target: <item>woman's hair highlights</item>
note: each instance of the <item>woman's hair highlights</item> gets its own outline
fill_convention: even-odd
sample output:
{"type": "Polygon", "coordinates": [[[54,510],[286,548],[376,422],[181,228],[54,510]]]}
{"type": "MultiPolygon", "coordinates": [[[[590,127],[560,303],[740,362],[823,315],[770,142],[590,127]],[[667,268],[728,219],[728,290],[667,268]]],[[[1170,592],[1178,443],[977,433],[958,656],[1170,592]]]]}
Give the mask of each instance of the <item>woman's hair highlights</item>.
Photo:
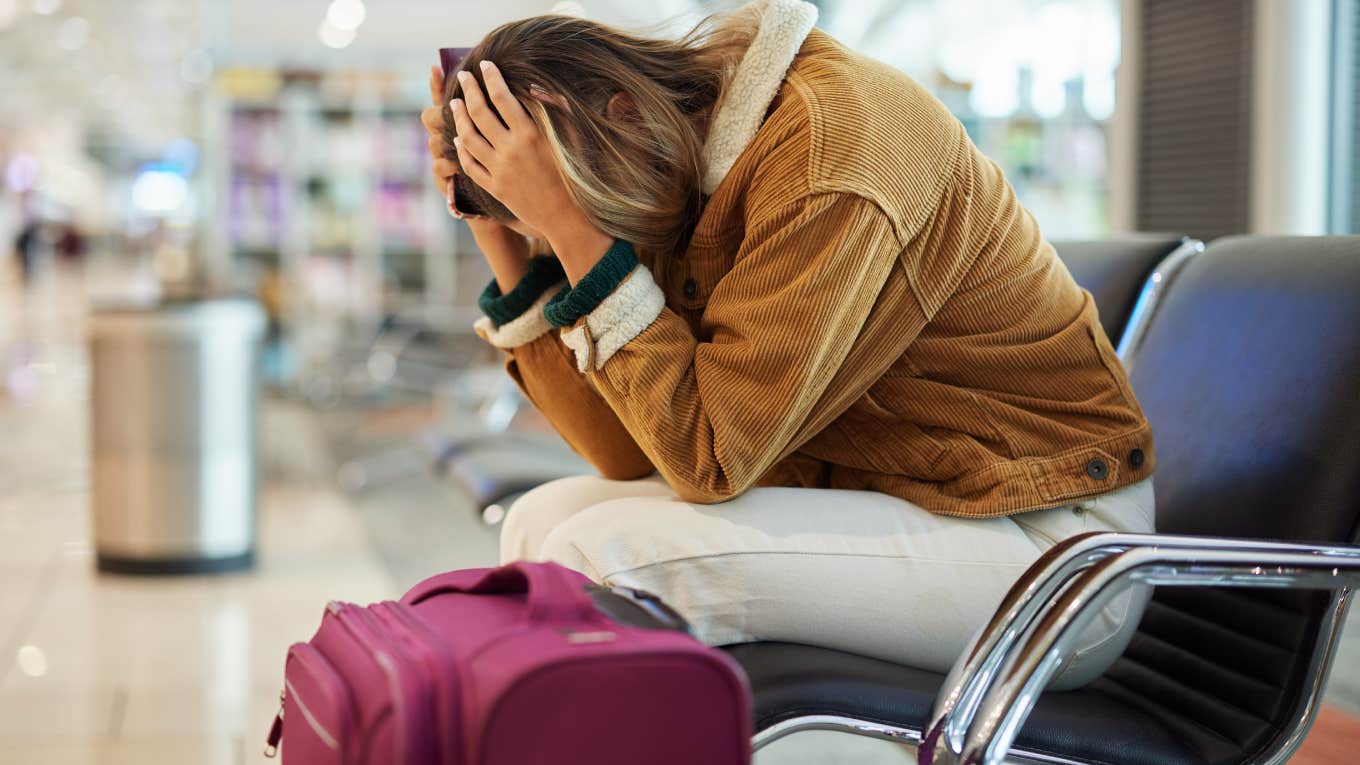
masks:
{"type": "MultiPolygon", "coordinates": [[[[742,12],[710,18],[678,41],[638,37],[575,16],[539,16],[506,24],[489,33],[463,60],[460,67],[472,74],[483,88],[479,61],[495,61],[514,96],[523,104],[549,142],[575,202],[603,232],[633,244],[642,254],[668,254],[683,251],[703,209],[701,194],[703,126],[755,32],[754,15],[742,12]],[[609,100],[621,92],[628,97],[625,120],[608,115],[609,100]],[[536,87],[551,95],[546,100],[534,96],[530,89],[536,87]]],[[[509,210],[465,176],[467,194],[487,215],[504,220],[513,218],[509,210]]],[[[449,76],[445,94],[445,143],[453,160],[454,123],[446,103],[461,94],[457,78],[449,76]]]]}

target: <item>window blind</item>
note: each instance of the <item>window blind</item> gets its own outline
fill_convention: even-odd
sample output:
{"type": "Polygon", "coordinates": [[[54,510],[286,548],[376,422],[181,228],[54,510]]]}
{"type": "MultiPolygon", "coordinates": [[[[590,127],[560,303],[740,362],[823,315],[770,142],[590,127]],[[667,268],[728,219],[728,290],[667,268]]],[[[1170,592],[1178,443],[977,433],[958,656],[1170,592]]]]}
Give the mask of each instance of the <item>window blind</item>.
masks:
{"type": "Polygon", "coordinates": [[[1205,240],[1248,230],[1252,91],[1251,62],[1254,2],[1239,0],[1144,0],[1139,23],[1142,49],[1139,99],[1137,224],[1141,231],[1180,231],[1205,240]]]}

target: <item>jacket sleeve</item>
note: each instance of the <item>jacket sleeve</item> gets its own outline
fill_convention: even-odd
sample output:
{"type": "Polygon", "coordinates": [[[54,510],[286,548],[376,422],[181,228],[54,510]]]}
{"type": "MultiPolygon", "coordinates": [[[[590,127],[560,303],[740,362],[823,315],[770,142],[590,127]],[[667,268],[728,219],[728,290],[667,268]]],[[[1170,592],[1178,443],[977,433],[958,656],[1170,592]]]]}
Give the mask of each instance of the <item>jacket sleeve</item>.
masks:
{"type": "Polygon", "coordinates": [[[487,316],[477,322],[477,333],[507,353],[506,369],[519,388],[576,452],[592,464],[606,479],[625,480],[643,478],[656,470],[605,401],[579,373],[553,327],[543,317],[543,307],[554,292],[566,284],[555,259],[534,258],[528,275],[509,293],[502,296],[493,281],[479,302],[487,316]]]}
{"type": "MultiPolygon", "coordinates": [[[[585,301],[588,310],[561,339],[576,352],[577,366],[598,390],[680,498],[697,502],[718,502],[744,492],[775,464],[858,399],[925,325],[922,311],[907,311],[888,333],[877,331],[868,340],[860,336],[904,249],[887,216],[875,203],[851,194],[827,193],[808,195],[749,225],[732,268],[712,289],[702,323],[702,341],[693,334],[686,321],[666,307],[659,290],[645,266],[635,266],[597,306],[585,301]],[[844,364],[854,348],[855,364],[844,364]]],[[[548,309],[572,304],[573,295],[558,295],[548,309]]]]}

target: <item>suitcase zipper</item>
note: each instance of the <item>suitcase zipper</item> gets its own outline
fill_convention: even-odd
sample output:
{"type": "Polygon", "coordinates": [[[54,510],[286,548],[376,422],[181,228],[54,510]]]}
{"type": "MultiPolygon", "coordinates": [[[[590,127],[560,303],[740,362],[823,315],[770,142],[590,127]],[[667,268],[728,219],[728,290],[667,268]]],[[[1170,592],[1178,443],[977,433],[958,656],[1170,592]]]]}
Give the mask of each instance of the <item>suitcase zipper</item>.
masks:
{"type": "Polygon", "coordinates": [[[440,659],[432,645],[415,634],[416,628],[400,615],[390,602],[381,602],[366,610],[368,615],[398,641],[402,650],[410,656],[415,656],[420,669],[413,674],[420,693],[422,710],[432,710],[435,719],[430,721],[430,725],[420,728],[426,743],[432,743],[434,751],[444,754],[440,760],[446,764],[450,763],[451,753],[441,751],[445,749],[439,732],[445,726],[446,718],[440,714],[446,706],[439,692],[439,684],[437,680],[443,673],[440,659]]]}
{"type": "Polygon", "coordinates": [[[384,632],[388,632],[367,609],[351,604],[338,604],[337,619],[363,647],[369,651],[391,680],[395,681],[396,692],[392,695],[392,707],[400,726],[400,739],[405,762],[411,765],[418,762],[418,754],[429,750],[424,747],[418,747],[428,733],[418,725],[413,726],[408,715],[409,708],[401,689],[412,688],[423,691],[421,702],[428,701],[429,694],[420,671],[402,672],[402,665],[409,667],[413,664],[400,641],[393,641],[392,646],[404,655],[395,655],[378,637],[384,632]],[[410,675],[411,680],[407,682],[403,675],[410,675]]]}
{"type": "Polygon", "coordinates": [[[284,701],[286,693],[286,688],[279,693],[279,707],[270,728],[267,738],[264,756],[271,759],[277,756],[278,748],[283,732],[284,701]]]}
{"type": "Polygon", "coordinates": [[[438,739],[442,756],[441,761],[446,765],[457,765],[462,759],[459,748],[461,681],[456,662],[445,647],[446,642],[416,615],[409,606],[395,602],[385,602],[379,605],[399,632],[428,659],[427,666],[430,670],[426,677],[431,678],[429,695],[433,698],[436,721],[435,734],[438,739]]]}
{"type": "MultiPolygon", "coordinates": [[[[337,622],[363,649],[369,653],[387,677],[390,684],[394,686],[398,692],[391,694],[393,708],[399,721],[405,721],[400,690],[402,686],[400,674],[389,651],[378,642],[368,625],[363,623],[363,609],[352,604],[333,601],[326,606],[328,611],[334,615],[337,622]]],[[[399,739],[405,748],[405,738],[404,731],[399,731],[399,739]]]]}

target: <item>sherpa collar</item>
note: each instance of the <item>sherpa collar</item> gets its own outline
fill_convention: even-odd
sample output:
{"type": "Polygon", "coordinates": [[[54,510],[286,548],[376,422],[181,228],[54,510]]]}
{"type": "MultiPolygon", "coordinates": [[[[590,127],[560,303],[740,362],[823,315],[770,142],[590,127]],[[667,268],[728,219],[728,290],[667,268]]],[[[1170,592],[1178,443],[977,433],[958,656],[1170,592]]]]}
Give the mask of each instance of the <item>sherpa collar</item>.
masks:
{"type": "Polygon", "coordinates": [[[738,65],[715,112],[702,153],[705,171],[702,186],[704,194],[712,194],[724,179],[738,157],[756,135],[768,107],[780,87],[795,56],[816,21],[818,12],[816,7],[800,0],[757,0],[760,7],[757,33],[738,65]]]}

